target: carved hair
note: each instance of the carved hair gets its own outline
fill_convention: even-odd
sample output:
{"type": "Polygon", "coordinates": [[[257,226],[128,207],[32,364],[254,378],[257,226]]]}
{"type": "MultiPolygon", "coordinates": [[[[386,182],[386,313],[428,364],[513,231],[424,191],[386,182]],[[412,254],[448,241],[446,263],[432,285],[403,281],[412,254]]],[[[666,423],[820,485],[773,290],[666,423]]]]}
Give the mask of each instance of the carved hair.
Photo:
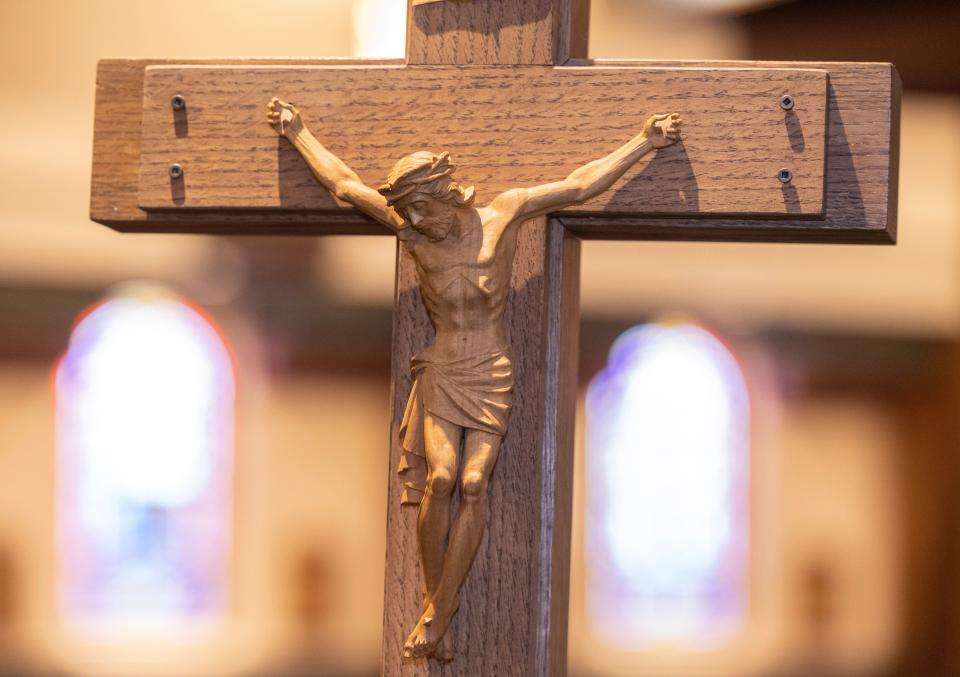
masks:
{"type": "Polygon", "coordinates": [[[426,194],[436,199],[462,207],[471,205],[476,194],[473,187],[464,188],[450,178],[457,166],[450,162],[449,153],[445,152],[438,156],[426,151],[419,151],[400,160],[391,171],[385,184],[379,188],[379,193],[385,197],[390,205],[394,205],[401,199],[415,192],[426,194]]]}

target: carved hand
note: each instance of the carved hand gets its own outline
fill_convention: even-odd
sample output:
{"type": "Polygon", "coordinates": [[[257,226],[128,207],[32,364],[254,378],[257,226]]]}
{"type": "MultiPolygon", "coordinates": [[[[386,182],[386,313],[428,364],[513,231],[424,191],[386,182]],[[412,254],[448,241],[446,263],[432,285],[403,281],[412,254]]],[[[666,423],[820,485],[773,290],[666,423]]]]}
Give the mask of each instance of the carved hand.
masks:
{"type": "Polygon", "coordinates": [[[267,117],[268,121],[278,134],[292,141],[299,135],[303,128],[303,123],[299,111],[293,105],[274,97],[270,101],[267,105],[268,111],[267,117]]]}
{"type": "Polygon", "coordinates": [[[654,115],[647,119],[643,127],[642,133],[649,141],[654,148],[662,148],[676,143],[680,137],[680,129],[682,121],[678,113],[660,114],[654,115]]]}

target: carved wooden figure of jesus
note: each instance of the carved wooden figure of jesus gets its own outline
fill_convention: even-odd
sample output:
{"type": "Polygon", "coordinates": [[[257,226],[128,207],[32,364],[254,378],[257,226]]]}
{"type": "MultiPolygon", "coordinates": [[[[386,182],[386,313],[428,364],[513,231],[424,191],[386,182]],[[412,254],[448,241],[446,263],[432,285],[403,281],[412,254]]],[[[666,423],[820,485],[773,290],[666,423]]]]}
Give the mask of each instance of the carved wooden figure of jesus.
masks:
{"type": "Polygon", "coordinates": [[[415,263],[423,302],[435,330],[435,342],[412,360],[413,384],[401,430],[403,449],[426,458],[426,485],[419,509],[418,535],[424,590],[423,612],[404,645],[404,656],[451,661],[454,653],[446,632],[458,606],[459,593],[483,536],[486,523],[488,483],[506,430],[512,402],[513,375],[503,322],[519,228],[524,221],[585,202],[609,189],[632,165],[651,150],[671,145],[679,139],[681,122],[678,113],[649,116],[638,135],[609,155],[575,170],[564,180],[536,187],[511,189],[497,196],[486,207],[474,207],[474,189],[461,187],[452,177],[455,167],[447,153],[416,152],[400,160],[378,191],[370,188],[342,161],[331,153],[308,131],[295,107],[274,97],[268,104],[268,122],[300,152],[319,182],[333,194],[395,231],[415,263]],[[450,499],[458,483],[462,500],[451,529],[450,499]]]}

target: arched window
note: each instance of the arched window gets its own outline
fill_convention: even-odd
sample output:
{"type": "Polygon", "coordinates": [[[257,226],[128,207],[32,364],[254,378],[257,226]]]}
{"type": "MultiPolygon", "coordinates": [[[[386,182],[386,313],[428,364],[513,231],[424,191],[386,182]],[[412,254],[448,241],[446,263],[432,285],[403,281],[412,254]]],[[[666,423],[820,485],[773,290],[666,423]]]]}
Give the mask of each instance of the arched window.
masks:
{"type": "Polygon", "coordinates": [[[661,646],[696,650],[709,648],[732,638],[743,622],[747,604],[749,425],[747,386],[735,359],[721,341],[701,327],[692,324],[652,325],[637,327],[623,334],[612,347],[607,367],[590,383],[586,406],[586,560],[588,620],[597,636],[622,650],[643,650],[661,646]]]}
{"type": "Polygon", "coordinates": [[[88,628],[100,625],[135,630],[168,627],[189,619],[208,619],[224,610],[231,529],[234,375],[230,354],[213,323],[196,308],[151,286],[129,288],[87,310],[76,323],[68,348],[55,370],[58,463],[57,524],[61,607],[68,620],[88,628]]]}

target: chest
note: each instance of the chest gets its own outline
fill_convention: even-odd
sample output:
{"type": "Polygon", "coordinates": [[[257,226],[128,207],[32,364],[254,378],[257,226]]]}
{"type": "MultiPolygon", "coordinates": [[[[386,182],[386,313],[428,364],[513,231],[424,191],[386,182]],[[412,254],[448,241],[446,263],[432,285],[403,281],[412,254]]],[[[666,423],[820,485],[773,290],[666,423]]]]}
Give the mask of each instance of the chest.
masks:
{"type": "Polygon", "coordinates": [[[449,238],[435,242],[419,234],[407,240],[406,246],[414,258],[421,273],[429,277],[453,273],[469,278],[489,276],[504,267],[508,268],[512,259],[509,238],[501,237],[490,229],[478,227],[463,237],[456,239],[449,238]]]}

